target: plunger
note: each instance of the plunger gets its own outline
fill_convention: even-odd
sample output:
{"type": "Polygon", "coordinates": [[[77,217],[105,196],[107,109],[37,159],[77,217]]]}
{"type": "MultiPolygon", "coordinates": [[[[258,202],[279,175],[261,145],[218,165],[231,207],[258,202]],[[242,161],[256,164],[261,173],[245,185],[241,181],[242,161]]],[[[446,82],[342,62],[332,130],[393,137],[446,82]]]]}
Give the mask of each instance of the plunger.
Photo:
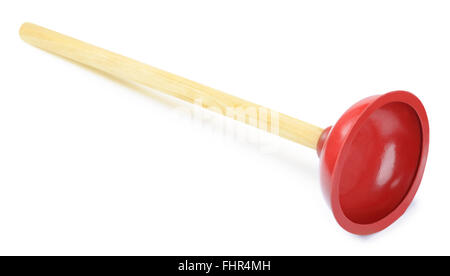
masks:
{"type": "MultiPolygon", "coordinates": [[[[417,191],[423,174],[427,158],[429,139],[429,126],[425,109],[417,97],[407,91],[396,91],[385,94],[372,96],[364,99],[349,108],[332,127],[323,129],[280,113],[267,109],[267,122],[277,120],[279,136],[317,150],[320,160],[320,178],[325,197],[328,202],[337,221],[344,229],[352,233],[363,235],[374,233],[387,227],[400,217],[408,207],[417,191]]],[[[142,63],[30,23],[24,23],[20,30],[20,35],[23,40],[45,50],[108,73],[119,78],[141,84],[192,103],[201,103],[202,107],[224,114],[226,109],[246,108],[265,109],[263,107],[142,63]]],[[[244,123],[254,125],[248,114],[244,123]]]]}

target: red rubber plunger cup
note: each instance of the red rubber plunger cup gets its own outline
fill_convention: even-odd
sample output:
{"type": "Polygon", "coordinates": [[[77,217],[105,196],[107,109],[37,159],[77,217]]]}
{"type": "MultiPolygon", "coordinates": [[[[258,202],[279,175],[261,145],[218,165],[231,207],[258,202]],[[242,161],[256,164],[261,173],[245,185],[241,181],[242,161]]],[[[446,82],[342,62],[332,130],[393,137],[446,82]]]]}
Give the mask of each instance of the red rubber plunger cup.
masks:
{"type": "Polygon", "coordinates": [[[420,184],[427,157],[429,141],[429,127],[426,112],[419,99],[411,93],[403,91],[397,91],[365,98],[348,109],[333,127],[324,130],[319,140],[317,149],[320,159],[320,174],[323,191],[326,198],[338,223],[346,230],[355,234],[365,235],[377,232],[387,227],[399,218],[405,211],[411,202],[420,184]]]}

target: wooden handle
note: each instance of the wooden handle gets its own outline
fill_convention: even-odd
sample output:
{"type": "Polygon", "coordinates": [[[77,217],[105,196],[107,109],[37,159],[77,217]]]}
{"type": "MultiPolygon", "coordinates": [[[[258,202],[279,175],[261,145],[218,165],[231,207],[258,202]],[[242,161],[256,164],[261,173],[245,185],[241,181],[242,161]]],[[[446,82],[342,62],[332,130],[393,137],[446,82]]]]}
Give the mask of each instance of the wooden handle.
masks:
{"type": "Polygon", "coordinates": [[[108,73],[119,78],[135,82],[163,92],[191,103],[199,104],[203,107],[244,122],[306,146],[315,149],[319,138],[323,130],[318,127],[233,96],[156,68],[106,50],[58,33],[31,23],[24,23],[20,29],[20,37],[28,43],[45,50],[108,73]]]}

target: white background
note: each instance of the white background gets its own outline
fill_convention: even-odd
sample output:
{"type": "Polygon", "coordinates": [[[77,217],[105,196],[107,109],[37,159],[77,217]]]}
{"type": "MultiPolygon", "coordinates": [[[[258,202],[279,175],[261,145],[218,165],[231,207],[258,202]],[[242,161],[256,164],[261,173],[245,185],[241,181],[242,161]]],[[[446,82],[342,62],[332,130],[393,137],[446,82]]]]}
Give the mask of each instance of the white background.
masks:
{"type": "Polygon", "coordinates": [[[445,1],[105,1],[2,1],[0,7],[0,254],[143,255],[317,255],[450,254],[450,220],[448,164],[450,69],[450,4],[445,1]],[[323,127],[333,124],[350,105],[367,96],[399,89],[412,91],[423,101],[429,115],[431,134],[429,160],[418,194],[405,215],[389,228],[377,234],[365,237],[350,234],[339,228],[322,196],[319,181],[317,156],[313,150],[198,110],[173,98],[117,80],[37,49],[19,40],[18,29],[26,20],[111,50],[323,127]]]}

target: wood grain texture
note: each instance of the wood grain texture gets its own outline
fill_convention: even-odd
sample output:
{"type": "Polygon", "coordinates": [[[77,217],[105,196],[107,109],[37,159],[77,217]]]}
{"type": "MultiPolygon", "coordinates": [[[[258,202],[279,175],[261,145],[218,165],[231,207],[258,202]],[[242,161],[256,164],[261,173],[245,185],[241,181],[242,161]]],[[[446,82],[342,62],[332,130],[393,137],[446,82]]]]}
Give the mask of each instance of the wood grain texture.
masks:
{"type": "Polygon", "coordinates": [[[314,149],[323,130],[321,128],[250,102],[184,78],[167,72],[123,56],[64,35],[31,23],[24,23],[20,29],[20,35],[23,40],[30,44],[45,50],[108,73],[119,78],[135,82],[165,93],[194,104],[198,104],[205,108],[254,126],[282,137],[314,149]]]}

